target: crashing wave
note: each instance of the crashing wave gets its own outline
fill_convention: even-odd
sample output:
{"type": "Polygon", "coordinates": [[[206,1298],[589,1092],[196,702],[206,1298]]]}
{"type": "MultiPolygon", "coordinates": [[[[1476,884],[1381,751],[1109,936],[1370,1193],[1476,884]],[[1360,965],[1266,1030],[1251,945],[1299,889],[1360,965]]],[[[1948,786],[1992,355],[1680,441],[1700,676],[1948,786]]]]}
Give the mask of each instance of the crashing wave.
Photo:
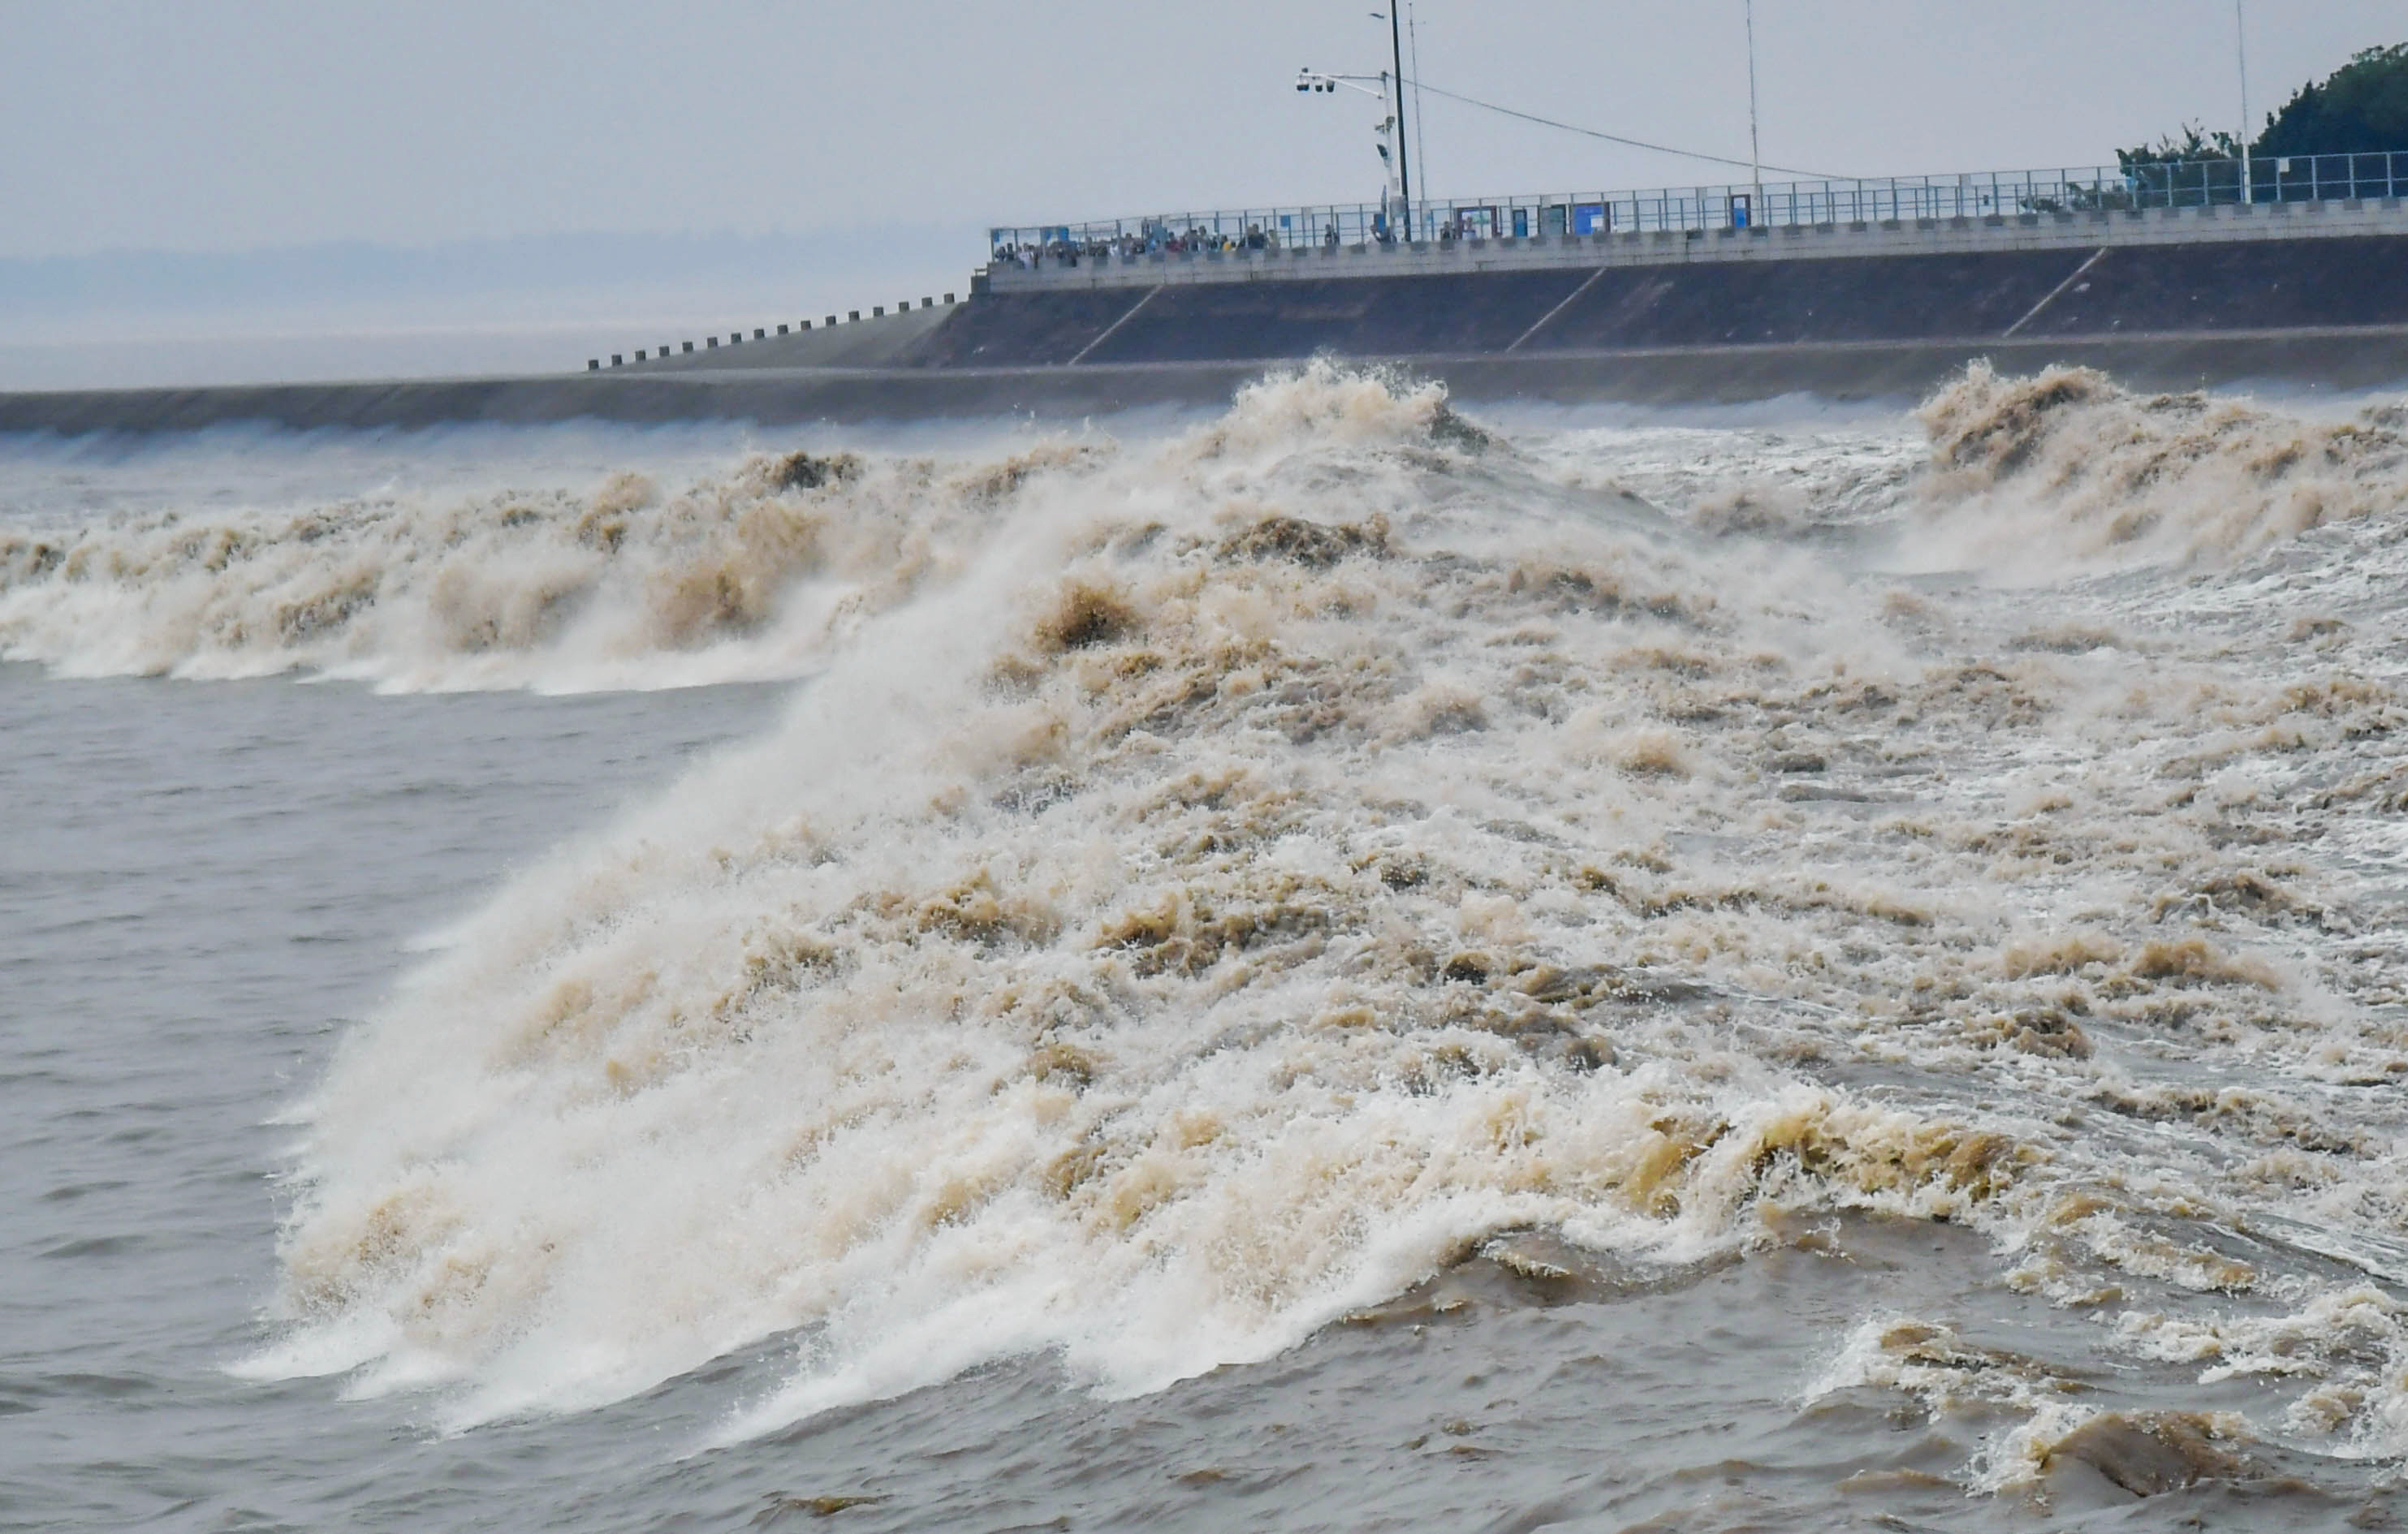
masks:
{"type": "MultiPolygon", "coordinates": [[[[528,677],[607,631],[647,658],[810,669],[783,724],[635,816],[514,880],[345,1045],[308,1105],[269,1372],[356,1370],[366,1390],[438,1383],[455,1421],[609,1400],[773,1337],[795,1350],[792,1384],[734,1432],[939,1381],[989,1359],[1047,1354],[1103,1390],[1138,1391],[1279,1349],[1521,1231],[1622,1264],[1679,1265],[1814,1235],[1839,1211],[1971,1224],[1994,1243],[2013,1288],[2112,1322],[2116,1346],[2159,1358],[2214,1338],[2233,1369],[2296,1368],[2288,1421],[2347,1443],[2388,1443],[2398,1400],[2371,1345],[2302,1346],[2248,1307],[2367,1327],[2374,1307],[2271,1282],[2218,1233],[2312,1218],[2329,1250],[2378,1249],[2408,1208],[2372,1083],[2405,1069],[2380,973],[2334,960],[2367,897],[2330,867],[2277,854],[2392,814],[2403,708],[2342,606],[2275,615],[2196,653],[2103,605],[1880,588],[1784,547],[1796,523],[1683,522],[1452,415],[1440,390],[1320,366],[1257,383],[1220,420],[1153,447],[1065,444],[996,465],[765,460],[675,498],[629,486],[506,530],[464,509],[462,537],[573,548],[587,517],[624,521],[574,622],[503,656],[528,677]]],[[[1930,1322],[1866,1332],[1851,1378],[2033,1412],[1973,1467],[1983,1485],[2190,1442],[2175,1419],[2051,1416],[2051,1380],[1930,1322]]],[[[1936,406],[1938,452],[1984,495],[2022,484],[2057,433],[2142,404],[2070,394],[2023,425],[2023,457],[1936,406]]],[[[343,534],[356,549],[411,550],[335,657],[406,653],[449,541],[343,534]]]]}
{"type": "Polygon", "coordinates": [[[166,513],[64,531],[0,530],[0,658],[42,662],[67,675],[139,674],[217,679],[308,670],[408,691],[532,686],[566,690],[783,678],[801,673],[862,621],[956,568],[987,530],[986,510],[1022,476],[1100,459],[1106,446],[1059,442],[999,462],[968,466],[800,453],[751,458],[733,472],[669,493],[640,473],[617,473],[587,496],[549,490],[447,504],[421,500],[357,502],[292,513],[166,513]]]}
{"type": "Polygon", "coordinates": [[[1048,1352],[1109,1390],[1139,1390],[1286,1346],[1346,1309],[1389,1296],[1498,1228],[1541,1224],[1604,1249],[1678,1259],[1751,1240],[1759,1202],[1961,1215],[2013,1183],[2032,1154],[2010,1135],[1865,1100],[1716,1039],[1758,942],[1791,946],[1861,922],[1917,921],[1918,896],[1781,876],[1757,882],[1728,931],[1686,912],[1705,867],[1672,868],[1662,848],[1743,766],[1682,727],[1680,696],[1799,687],[1746,581],[1697,566],[1652,510],[1614,495],[1504,518],[1480,495],[1494,450],[1449,416],[1440,391],[1318,369],[1249,389],[1225,420],[1143,457],[1044,465],[936,514],[987,523],[979,549],[852,634],[772,739],[721,763],[605,843],[523,879],[347,1047],[310,1108],[307,1193],[289,1230],[285,1310],[295,1328],[269,1368],[368,1369],[371,1384],[459,1381],[465,1417],[613,1398],[776,1333],[802,1335],[798,1379],[766,1420],[937,1380],[988,1357],[1048,1352]]]}
{"type": "Polygon", "coordinates": [[[1919,417],[1930,438],[1930,468],[1921,487],[1928,520],[1921,545],[1956,560],[2045,574],[2093,564],[2168,563],[2219,566],[2319,526],[2397,509],[2408,496],[2408,437],[2397,407],[2371,407],[2347,422],[2318,423],[2206,394],[2143,394],[2125,389],[2097,370],[2059,366],[2028,377],[2006,377],[1978,363],[1923,406],[1919,417]]]}

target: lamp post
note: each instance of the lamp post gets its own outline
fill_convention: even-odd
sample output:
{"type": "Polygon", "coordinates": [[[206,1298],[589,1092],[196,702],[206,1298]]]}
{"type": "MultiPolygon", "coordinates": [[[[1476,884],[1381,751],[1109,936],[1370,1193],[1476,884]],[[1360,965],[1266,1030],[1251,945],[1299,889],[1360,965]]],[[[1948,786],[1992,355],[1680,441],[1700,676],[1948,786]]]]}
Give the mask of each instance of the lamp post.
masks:
{"type": "MultiPolygon", "coordinates": [[[[1400,215],[1407,221],[1402,237],[1410,239],[1410,183],[1402,178],[1405,160],[1401,112],[1391,109],[1373,130],[1382,141],[1375,146],[1387,176],[1383,178],[1382,217],[1394,222],[1400,215]],[[1395,139],[1393,151],[1387,139],[1395,139]]],[[[1307,67],[1299,70],[1295,88],[1299,93],[1333,93],[1342,88],[1374,97],[1385,108],[1389,106],[1392,85],[1399,101],[1402,94],[1402,80],[1384,72],[1378,75],[1338,75],[1307,67]]]]}
{"type": "Polygon", "coordinates": [[[1756,44],[1753,19],[1753,0],[1746,0],[1745,11],[1750,112],[1752,197],[1749,211],[1751,226],[1761,215],[1763,197],[1758,115],[1756,44]]]}
{"type": "Polygon", "coordinates": [[[1392,58],[1397,84],[1396,109],[1396,149],[1398,159],[1400,194],[1409,239],[1413,219],[1409,154],[1407,151],[1402,34],[1399,5],[1391,0],[1391,8],[1387,13],[1370,12],[1375,19],[1390,20],[1392,37],[1392,58]]]}
{"type": "Polygon", "coordinates": [[[2236,51],[2241,100],[2241,134],[2236,147],[2240,162],[2241,200],[2245,205],[2253,202],[2249,149],[2250,124],[2246,64],[2244,0],[2235,0],[2236,32],[2236,51]]]}
{"type": "Polygon", "coordinates": [[[1414,11],[1409,0],[1406,9],[1406,22],[1409,54],[1414,68],[1412,124],[1414,151],[1422,155],[1426,173],[1425,127],[1420,119],[1423,104],[1419,73],[1417,29],[1414,19],[1414,11]]]}

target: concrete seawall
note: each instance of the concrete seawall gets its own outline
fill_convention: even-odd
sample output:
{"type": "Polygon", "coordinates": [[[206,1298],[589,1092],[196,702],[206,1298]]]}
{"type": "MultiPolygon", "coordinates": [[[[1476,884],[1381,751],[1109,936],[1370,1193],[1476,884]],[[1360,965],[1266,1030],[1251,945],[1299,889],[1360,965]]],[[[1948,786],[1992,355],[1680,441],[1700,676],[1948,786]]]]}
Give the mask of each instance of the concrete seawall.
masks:
{"type": "MultiPolygon", "coordinates": [[[[969,301],[595,372],[520,378],[0,394],[0,432],[164,432],[252,421],[294,428],[414,428],[446,423],[737,419],[780,423],[1028,413],[1061,419],[1163,405],[1210,405],[1266,367],[1319,354],[1393,363],[1444,380],[1467,401],[1739,402],[1805,392],[1839,399],[1914,397],[1978,356],[2019,371],[2064,361],[2097,366],[2142,388],[2258,384],[2358,390],[2408,385],[2408,214],[2395,205],[2305,205],[2212,216],[1932,229],[1849,231],[1813,259],[1649,259],[1648,236],[1627,251],[1585,241],[1500,242],[1515,263],[1481,264],[1475,241],[1444,257],[1406,251],[1398,260],[1472,263],[1448,271],[1285,256],[1277,279],[1132,282],[1074,280],[1079,271],[1003,273],[969,301]],[[1927,244],[1914,251],[1873,238],[1913,234],[1927,244]]],[[[1787,236],[1731,237],[1733,251],[1776,250],[1787,236]]]]}
{"type": "Polygon", "coordinates": [[[968,307],[957,321],[931,333],[909,360],[936,366],[1054,365],[1302,357],[1322,350],[1351,356],[1598,351],[1688,347],[2102,338],[2127,335],[2217,334],[2408,324],[2408,234],[2297,240],[2005,250],[1805,261],[1566,266],[1429,275],[1110,288],[1009,288],[968,307]]]}

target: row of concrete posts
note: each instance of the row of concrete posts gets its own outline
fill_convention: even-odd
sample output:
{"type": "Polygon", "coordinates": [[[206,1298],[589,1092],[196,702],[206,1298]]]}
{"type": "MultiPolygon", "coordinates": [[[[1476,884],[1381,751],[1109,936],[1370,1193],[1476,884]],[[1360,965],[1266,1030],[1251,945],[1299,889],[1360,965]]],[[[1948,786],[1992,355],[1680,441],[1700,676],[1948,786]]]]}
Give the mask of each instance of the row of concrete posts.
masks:
{"type": "MultiPolygon", "coordinates": [[[[681,351],[673,353],[672,347],[665,343],[657,349],[657,358],[665,360],[675,354],[690,354],[695,351],[695,342],[689,340],[681,343],[681,351]]],[[[778,337],[789,336],[791,330],[812,331],[814,323],[805,318],[793,327],[781,323],[774,328],[778,337]]],[[[628,366],[624,353],[612,353],[608,364],[613,368],[628,366]]],[[[756,327],[752,333],[752,338],[758,342],[770,338],[767,327],[756,327]]],[[[728,346],[742,345],[746,337],[740,330],[726,337],[728,346]]],[[[646,350],[638,350],[633,356],[634,363],[644,363],[655,354],[646,350]]],[[[722,343],[716,335],[704,337],[705,350],[717,349],[722,343]]],[[[924,296],[918,303],[922,309],[938,308],[938,299],[924,296]]],[[[839,323],[838,315],[826,315],[821,328],[835,328],[839,323]]],[[[603,370],[603,363],[598,357],[588,360],[589,373],[603,370]]],[[[861,323],[864,317],[860,310],[852,310],[846,316],[847,323],[861,323]]],[[[903,300],[895,307],[897,313],[909,312],[913,307],[910,300],[903,300]]],[[[887,311],[883,306],[875,306],[870,312],[871,319],[883,318],[887,311]]],[[[954,293],[946,293],[941,303],[950,307],[957,301],[954,293]]]]}

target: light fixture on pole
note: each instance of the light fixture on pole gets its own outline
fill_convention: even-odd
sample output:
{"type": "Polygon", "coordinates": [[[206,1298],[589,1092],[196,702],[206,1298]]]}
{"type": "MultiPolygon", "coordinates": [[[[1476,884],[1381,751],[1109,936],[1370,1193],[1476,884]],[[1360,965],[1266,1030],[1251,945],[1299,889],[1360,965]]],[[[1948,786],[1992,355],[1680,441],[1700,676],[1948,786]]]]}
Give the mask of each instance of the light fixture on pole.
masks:
{"type": "MultiPolygon", "coordinates": [[[[1405,237],[1410,237],[1410,183],[1405,179],[1404,147],[1400,114],[1392,110],[1375,125],[1376,150],[1383,165],[1387,183],[1383,190],[1384,217],[1405,220],[1405,237]]],[[[1391,78],[1385,71],[1378,75],[1339,75],[1305,67],[1299,70],[1295,88],[1299,93],[1330,93],[1341,89],[1356,92],[1388,104],[1391,78]]]]}

